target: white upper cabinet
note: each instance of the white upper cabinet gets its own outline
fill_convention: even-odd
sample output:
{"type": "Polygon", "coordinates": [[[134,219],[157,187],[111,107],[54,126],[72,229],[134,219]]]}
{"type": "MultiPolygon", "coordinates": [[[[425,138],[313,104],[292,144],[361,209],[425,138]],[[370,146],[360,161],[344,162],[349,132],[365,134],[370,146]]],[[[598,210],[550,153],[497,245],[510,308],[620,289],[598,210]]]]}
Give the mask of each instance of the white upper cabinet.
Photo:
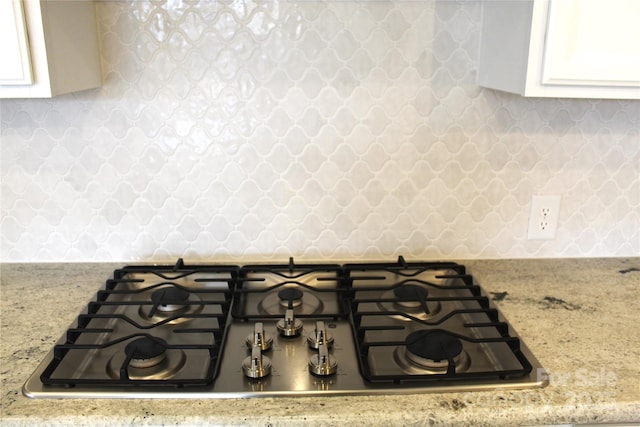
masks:
{"type": "Polygon", "coordinates": [[[484,10],[478,80],[480,86],[511,92],[530,97],[640,99],[640,0],[486,0],[484,4],[484,10]]]}
{"type": "Polygon", "coordinates": [[[0,0],[0,98],[45,98],[62,94],[101,86],[100,64],[94,2],[89,0],[0,0]]]}

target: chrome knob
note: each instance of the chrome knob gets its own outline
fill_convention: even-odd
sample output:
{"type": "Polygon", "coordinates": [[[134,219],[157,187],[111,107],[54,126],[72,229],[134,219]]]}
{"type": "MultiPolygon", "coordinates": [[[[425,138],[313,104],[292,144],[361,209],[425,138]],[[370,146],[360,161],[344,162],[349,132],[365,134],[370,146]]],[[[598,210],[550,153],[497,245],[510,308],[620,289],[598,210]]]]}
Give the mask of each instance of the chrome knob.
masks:
{"type": "Polygon", "coordinates": [[[320,345],[318,349],[318,353],[312,356],[309,361],[309,369],[312,374],[319,376],[329,376],[334,374],[337,370],[337,363],[335,359],[330,356],[328,349],[326,345],[320,345]]]}
{"type": "Polygon", "coordinates": [[[242,365],[244,375],[250,378],[262,378],[270,374],[271,370],[271,360],[267,356],[263,356],[260,347],[256,345],[252,347],[252,351],[251,355],[244,359],[242,365]]]}
{"type": "Polygon", "coordinates": [[[271,346],[273,341],[271,337],[267,336],[264,331],[263,324],[262,322],[256,322],[254,328],[254,332],[248,335],[246,339],[246,343],[247,347],[251,348],[257,346],[263,351],[268,350],[271,346]]]}
{"type": "Polygon", "coordinates": [[[295,318],[294,313],[292,309],[287,309],[285,315],[284,319],[279,320],[276,325],[276,327],[281,335],[287,337],[294,337],[299,335],[303,327],[303,322],[295,318]]]}
{"type": "Polygon", "coordinates": [[[333,335],[326,331],[325,325],[323,321],[317,321],[314,333],[308,335],[307,340],[310,347],[318,350],[320,346],[323,345],[329,348],[333,345],[333,335]]]}

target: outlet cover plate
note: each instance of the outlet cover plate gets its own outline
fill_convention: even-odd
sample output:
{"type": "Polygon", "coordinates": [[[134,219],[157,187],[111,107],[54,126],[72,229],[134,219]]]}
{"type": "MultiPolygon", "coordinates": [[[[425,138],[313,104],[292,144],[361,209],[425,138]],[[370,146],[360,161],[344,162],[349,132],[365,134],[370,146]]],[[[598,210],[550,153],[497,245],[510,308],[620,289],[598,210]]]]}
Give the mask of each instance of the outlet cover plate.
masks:
{"type": "Polygon", "coordinates": [[[560,207],[560,195],[534,195],[531,200],[527,238],[529,240],[548,240],[555,239],[558,223],[560,207]]]}

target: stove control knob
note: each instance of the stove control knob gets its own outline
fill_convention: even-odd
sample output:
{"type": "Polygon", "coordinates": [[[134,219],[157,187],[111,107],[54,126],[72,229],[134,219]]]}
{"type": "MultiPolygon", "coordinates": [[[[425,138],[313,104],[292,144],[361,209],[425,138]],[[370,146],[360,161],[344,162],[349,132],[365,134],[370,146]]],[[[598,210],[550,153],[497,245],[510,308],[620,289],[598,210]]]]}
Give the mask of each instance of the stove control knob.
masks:
{"type": "Polygon", "coordinates": [[[254,332],[248,335],[246,339],[246,343],[247,347],[252,348],[257,345],[260,349],[260,350],[265,351],[269,349],[272,345],[273,339],[265,334],[262,322],[256,322],[254,328],[254,332]]]}
{"type": "Polygon", "coordinates": [[[242,365],[244,375],[250,378],[263,378],[270,374],[271,370],[271,360],[267,356],[263,356],[260,347],[256,345],[252,347],[252,351],[251,355],[244,359],[242,365]]]}
{"type": "Polygon", "coordinates": [[[326,345],[320,345],[318,349],[318,353],[312,356],[309,361],[309,369],[312,374],[319,376],[328,376],[332,375],[336,372],[337,368],[337,363],[335,359],[330,356],[328,349],[326,345]]]}
{"type": "Polygon", "coordinates": [[[325,325],[323,321],[317,321],[314,333],[308,335],[307,340],[310,347],[318,350],[320,346],[323,345],[329,348],[333,345],[333,335],[326,331],[325,325]]]}
{"type": "Polygon", "coordinates": [[[294,318],[294,313],[292,309],[287,309],[285,315],[284,319],[279,320],[276,325],[277,328],[280,334],[285,337],[294,337],[299,335],[303,327],[303,323],[301,320],[294,318]]]}

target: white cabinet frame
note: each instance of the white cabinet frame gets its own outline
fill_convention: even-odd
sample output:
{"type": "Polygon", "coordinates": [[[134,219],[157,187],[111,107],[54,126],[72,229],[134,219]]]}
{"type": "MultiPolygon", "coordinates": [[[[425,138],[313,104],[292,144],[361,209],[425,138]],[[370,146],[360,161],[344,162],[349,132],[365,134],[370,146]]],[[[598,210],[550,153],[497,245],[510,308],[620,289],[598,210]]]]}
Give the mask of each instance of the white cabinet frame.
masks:
{"type": "Polygon", "coordinates": [[[0,57],[2,60],[0,63],[0,85],[32,84],[33,82],[30,52],[27,33],[25,16],[21,0],[5,0],[0,2],[0,39],[3,41],[0,44],[0,57]]]}

